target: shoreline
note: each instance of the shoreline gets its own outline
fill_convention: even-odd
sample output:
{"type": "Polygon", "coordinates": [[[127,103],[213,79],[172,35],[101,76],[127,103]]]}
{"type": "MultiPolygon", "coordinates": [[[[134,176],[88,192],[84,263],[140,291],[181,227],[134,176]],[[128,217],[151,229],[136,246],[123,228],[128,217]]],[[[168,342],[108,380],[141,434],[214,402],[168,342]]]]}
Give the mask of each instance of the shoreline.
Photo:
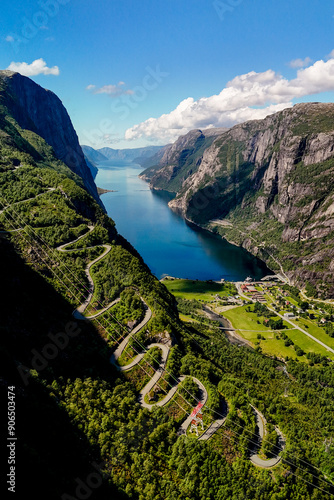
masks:
{"type": "MultiPolygon", "coordinates": [[[[264,264],[267,267],[268,271],[274,275],[276,275],[280,272],[282,272],[282,268],[278,271],[274,271],[273,269],[269,268],[266,262],[262,259],[252,253],[241,245],[231,240],[230,240],[209,228],[210,227],[205,227],[189,219],[178,210],[175,210],[167,204],[169,209],[177,214],[185,220],[188,224],[196,227],[203,231],[206,231],[222,240],[223,240],[232,245],[240,249],[244,250],[264,264]]],[[[171,192],[160,188],[156,188],[151,185],[149,180],[145,179],[145,175],[143,178],[140,173],[138,176],[143,180],[148,183],[150,190],[159,192],[160,191],[165,191],[169,193],[171,192]]]]}
{"type": "Polygon", "coordinates": [[[97,191],[99,196],[100,196],[106,193],[111,192],[119,192],[116,190],[111,190],[98,187],[97,186],[97,191]]]}

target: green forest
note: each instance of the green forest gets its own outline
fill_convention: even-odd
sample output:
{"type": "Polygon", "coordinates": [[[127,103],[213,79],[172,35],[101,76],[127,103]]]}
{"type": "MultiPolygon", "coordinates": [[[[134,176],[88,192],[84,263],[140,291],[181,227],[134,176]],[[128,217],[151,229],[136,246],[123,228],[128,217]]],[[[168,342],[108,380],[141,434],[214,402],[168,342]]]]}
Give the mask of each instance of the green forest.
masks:
{"type": "MultiPolygon", "coordinates": [[[[18,471],[22,498],[27,490],[33,492],[35,498],[59,499],[88,498],[96,499],[117,498],[145,500],[261,500],[328,500],[334,496],[334,445],[333,438],[334,382],[332,364],[322,359],[317,363],[308,364],[290,359],[286,365],[255,350],[230,344],[214,323],[187,323],[180,321],[176,298],[152,275],[140,256],[117,231],[114,224],[73,175],[48,152],[48,161],[38,159],[46,145],[31,141],[28,154],[22,136],[19,149],[2,136],[0,143],[0,225],[1,277],[4,292],[1,337],[2,393],[9,386],[15,385],[17,402],[18,471]],[[131,324],[138,324],[145,315],[144,301],[153,313],[151,319],[134,338],[124,356],[124,365],[157,338],[170,338],[172,346],[166,369],[154,398],[158,399],[168,391],[180,374],[198,378],[208,391],[208,400],[202,411],[207,424],[221,417],[225,408],[229,410],[224,424],[208,441],[200,441],[193,435],[179,435],[179,427],[198,399],[195,385],[187,378],[167,407],[143,408],[138,401],[138,393],[158,368],[161,353],[158,348],[148,352],[133,370],[121,373],[110,361],[111,353],[128,333],[131,324]],[[268,432],[259,453],[270,459],[277,447],[274,426],[278,426],[286,440],[280,463],[271,470],[253,466],[249,458],[257,442],[257,425],[250,405],[255,406],[268,421],[268,432]],[[118,297],[120,302],[92,321],[74,319],[73,312],[88,296],[89,282],[85,270],[89,262],[103,253],[103,244],[111,247],[107,255],[91,268],[94,290],[89,312],[99,311],[118,297]],[[59,247],[74,240],[82,238],[62,252],[59,247]]],[[[179,308],[191,313],[188,302],[179,300],[179,308]]]]}

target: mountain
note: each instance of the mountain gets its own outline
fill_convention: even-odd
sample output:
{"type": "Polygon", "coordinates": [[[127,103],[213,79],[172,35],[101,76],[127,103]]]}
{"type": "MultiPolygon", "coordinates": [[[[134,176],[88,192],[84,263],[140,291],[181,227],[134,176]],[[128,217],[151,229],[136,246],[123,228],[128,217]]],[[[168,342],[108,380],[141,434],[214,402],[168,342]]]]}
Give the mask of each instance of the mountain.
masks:
{"type": "MultiPolygon", "coordinates": [[[[81,483],[77,485],[75,477],[83,481],[95,474],[101,482],[91,498],[129,498],[120,482],[111,477],[113,455],[110,437],[116,433],[110,426],[110,410],[123,419],[119,411],[122,400],[134,399],[123,413],[128,426],[130,407],[138,413],[135,390],[110,362],[111,350],[121,335],[128,334],[127,324],[136,324],[145,314],[144,304],[151,308],[154,319],[147,327],[154,335],[167,329],[177,331],[179,323],[175,299],[150,271],[134,248],[117,232],[114,221],[108,217],[100,203],[92,196],[96,189],[67,114],[60,101],[54,94],[45,91],[28,79],[5,71],[0,74],[0,269],[3,294],[0,332],[0,397],[8,401],[7,389],[12,391],[10,407],[16,409],[17,448],[13,468],[17,470],[15,496],[19,499],[26,498],[27,491],[33,492],[35,500],[67,498],[82,498],[81,483]],[[88,417],[92,410],[81,408],[76,418],[68,398],[75,386],[80,392],[79,405],[93,405],[108,422],[104,421],[105,430],[96,434],[106,442],[101,446],[80,421],[86,414],[90,427],[102,430],[102,422],[88,417]],[[115,306],[95,322],[73,314],[91,292],[92,306],[99,309],[104,302],[115,306]],[[88,262],[102,259],[93,270],[95,285],[93,298],[88,277],[88,262]],[[62,153],[67,147],[76,152],[79,161],[72,165],[62,153]],[[121,400],[109,400],[114,389],[122,391],[121,400]],[[74,247],[65,254],[62,246],[74,241],[74,247]],[[109,399],[108,408],[100,405],[105,398],[109,399]],[[111,470],[106,475],[100,470],[104,468],[111,470]]],[[[5,429],[1,422],[1,434],[8,435],[8,420],[5,429]]],[[[10,469],[6,459],[6,471],[8,482],[10,469]]]]}
{"type": "Polygon", "coordinates": [[[89,159],[86,155],[85,153],[84,155],[85,161],[87,165],[90,170],[94,180],[98,172],[98,168],[94,162],[90,160],[89,159]]]}
{"type": "Polygon", "coordinates": [[[148,146],[146,147],[127,149],[114,149],[107,147],[102,148],[97,151],[107,158],[109,160],[119,160],[134,161],[139,162],[146,158],[148,158],[152,156],[164,146],[148,146]]]}
{"type": "MultiPolygon", "coordinates": [[[[134,248],[118,233],[112,220],[87,190],[82,178],[57,157],[54,148],[34,131],[20,126],[11,112],[22,96],[4,91],[0,95],[0,268],[2,299],[0,330],[0,399],[6,401],[7,417],[1,420],[1,435],[6,436],[6,457],[4,489],[10,490],[18,500],[33,496],[34,500],[85,499],[149,499],[258,498],[263,490],[266,498],[294,498],[330,500],[333,495],[334,459],[329,450],[332,425],[334,379],[332,366],[327,357],[314,355],[309,363],[290,359],[286,364],[262,354],[260,346],[252,349],[229,343],[215,321],[193,314],[200,302],[178,298],[186,321],[180,321],[176,299],[150,271],[134,248]],[[198,401],[204,401],[203,422],[207,442],[184,434],[198,401]],[[254,456],[263,464],[263,455],[280,461],[273,477],[272,471],[254,469],[251,461],[254,456]],[[255,407],[260,407],[266,433],[262,444],[258,433],[259,412],[254,415],[255,407]],[[281,429],[285,445],[281,458],[275,458],[282,442],[274,428],[281,429]],[[262,458],[253,453],[260,446],[262,458]],[[151,401],[159,403],[152,409],[151,401]],[[111,361],[117,359],[118,367],[111,361]]],[[[230,294],[234,285],[201,284],[203,294],[208,287],[230,294]]],[[[20,124],[30,124],[29,114],[21,107],[20,124]]],[[[53,143],[60,139],[47,137],[53,143]]]]}
{"type": "Polygon", "coordinates": [[[184,180],[195,172],[196,172],[200,164],[203,152],[209,147],[217,136],[228,129],[220,129],[193,130],[178,139],[175,143],[165,147],[154,157],[150,159],[151,165],[142,172],[140,177],[151,182],[152,187],[177,193],[181,187],[184,180]]]}
{"type": "Polygon", "coordinates": [[[203,139],[198,131],[194,131],[179,139],[169,150],[167,157],[160,162],[161,169],[141,173],[149,180],[152,188],[176,191],[176,196],[168,205],[188,219],[220,234],[228,240],[245,248],[266,261],[273,270],[283,271],[292,282],[302,286],[309,283],[323,296],[334,296],[334,104],[307,103],[297,105],[261,120],[251,121],[238,125],[218,135],[208,147],[196,148],[196,144],[203,139]]]}
{"type": "Polygon", "coordinates": [[[26,135],[28,130],[42,138],[52,147],[56,157],[64,163],[76,174],[82,178],[85,186],[89,192],[100,203],[93,177],[85,161],[83,153],[79,144],[77,135],[66,110],[59,98],[52,92],[43,88],[28,78],[17,73],[6,70],[0,72],[0,83],[1,121],[5,132],[9,122],[15,127],[13,119],[26,135]]]}
{"type": "Polygon", "coordinates": [[[89,146],[83,145],[81,147],[84,154],[88,160],[94,164],[102,161],[106,161],[109,159],[100,152],[89,146]]]}
{"type": "Polygon", "coordinates": [[[156,152],[153,156],[141,158],[135,158],[133,162],[138,163],[145,169],[147,169],[153,166],[155,166],[159,164],[165,152],[165,151],[172,145],[168,144],[156,152]]]}

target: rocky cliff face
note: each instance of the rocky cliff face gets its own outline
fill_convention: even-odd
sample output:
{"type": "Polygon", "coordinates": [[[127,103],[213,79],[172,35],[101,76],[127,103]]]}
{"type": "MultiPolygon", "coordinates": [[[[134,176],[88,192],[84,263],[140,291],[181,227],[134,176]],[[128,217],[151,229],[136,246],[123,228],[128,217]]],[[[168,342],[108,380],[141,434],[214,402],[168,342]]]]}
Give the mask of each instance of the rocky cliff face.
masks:
{"type": "MultiPolygon", "coordinates": [[[[188,173],[179,185],[176,198],[169,203],[170,207],[189,219],[221,234],[228,239],[245,247],[265,260],[276,270],[281,265],[293,282],[304,284],[307,280],[321,288],[326,281],[326,293],[334,294],[334,185],[334,104],[309,103],[297,105],[262,120],[246,122],[218,135],[209,147],[201,153],[196,171],[188,173]]],[[[172,185],[172,170],[169,164],[155,174],[168,180],[164,186],[172,185]]],[[[173,154],[182,156],[182,148],[175,143],[173,154]]],[[[161,182],[153,176],[151,180],[152,187],[160,187],[161,182]]],[[[173,171],[180,167],[182,162],[178,161],[173,171]]],[[[198,137],[198,130],[191,135],[198,137]]]]}
{"type": "Polygon", "coordinates": [[[161,157],[155,155],[158,161],[156,165],[152,164],[152,166],[143,171],[140,177],[150,182],[151,186],[157,189],[163,189],[177,193],[186,179],[197,171],[201,163],[203,153],[212,143],[215,138],[227,129],[208,129],[206,130],[194,130],[185,135],[180,137],[175,143],[165,147],[162,152],[161,157]]]}
{"type": "Polygon", "coordinates": [[[85,161],[83,153],[79,144],[77,135],[74,129],[68,114],[60,99],[53,92],[44,89],[28,78],[16,73],[9,71],[0,71],[1,92],[2,102],[5,102],[7,108],[10,114],[16,121],[22,129],[30,130],[43,138],[53,149],[58,159],[64,162],[71,170],[82,178],[87,189],[94,197],[100,203],[95,184],[90,170],[85,161]]]}

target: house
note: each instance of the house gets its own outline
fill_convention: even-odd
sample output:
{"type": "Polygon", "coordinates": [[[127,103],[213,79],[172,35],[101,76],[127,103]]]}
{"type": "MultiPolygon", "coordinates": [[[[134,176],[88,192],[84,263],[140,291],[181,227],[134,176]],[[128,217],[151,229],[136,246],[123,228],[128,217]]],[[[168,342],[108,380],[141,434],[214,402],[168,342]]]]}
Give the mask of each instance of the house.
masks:
{"type": "Polygon", "coordinates": [[[284,318],[289,319],[294,319],[295,317],[294,313],[290,312],[286,312],[288,313],[284,313],[284,318]]]}

